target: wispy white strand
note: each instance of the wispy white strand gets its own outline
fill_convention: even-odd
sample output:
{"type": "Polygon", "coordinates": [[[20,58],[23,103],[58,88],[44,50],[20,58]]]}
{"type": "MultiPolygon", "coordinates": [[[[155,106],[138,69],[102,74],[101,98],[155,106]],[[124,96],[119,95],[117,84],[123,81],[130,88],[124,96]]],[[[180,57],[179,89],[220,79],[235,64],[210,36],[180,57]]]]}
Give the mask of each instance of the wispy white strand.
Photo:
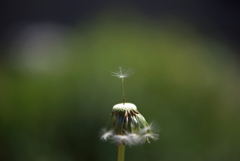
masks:
{"type": "Polygon", "coordinates": [[[118,144],[124,143],[126,145],[137,145],[145,143],[147,140],[148,139],[157,140],[158,138],[158,134],[152,132],[151,126],[150,128],[150,126],[143,129],[138,133],[128,133],[125,135],[118,135],[113,132],[113,130],[108,130],[110,131],[103,130],[103,135],[102,133],[101,139],[105,141],[109,141],[113,143],[118,144]],[[150,130],[151,130],[151,132],[146,132],[150,130]]]}
{"type": "Polygon", "coordinates": [[[121,67],[119,67],[119,71],[115,72],[111,72],[111,75],[117,77],[121,79],[123,79],[133,74],[134,72],[132,70],[128,69],[124,69],[121,67]]]}
{"type": "Polygon", "coordinates": [[[103,129],[102,132],[103,134],[101,136],[101,140],[107,141],[113,134],[113,130],[108,131],[105,129],[103,129]]]}

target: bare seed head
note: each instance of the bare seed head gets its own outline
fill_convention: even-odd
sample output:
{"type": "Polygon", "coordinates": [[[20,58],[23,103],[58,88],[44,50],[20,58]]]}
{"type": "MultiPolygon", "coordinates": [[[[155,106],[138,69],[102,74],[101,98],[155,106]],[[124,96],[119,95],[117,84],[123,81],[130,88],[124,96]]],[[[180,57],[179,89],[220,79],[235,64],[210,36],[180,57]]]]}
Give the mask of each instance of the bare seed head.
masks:
{"type": "Polygon", "coordinates": [[[106,131],[103,133],[101,138],[104,140],[108,140],[114,143],[119,144],[134,145],[138,145],[146,142],[150,143],[149,139],[157,140],[158,136],[158,135],[154,133],[153,132],[152,126],[148,124],[144,117],[142,116],[135,105],[131,103],[120,103],[113,106],[112,113],[113,120],[114,130],[106,131]]]}

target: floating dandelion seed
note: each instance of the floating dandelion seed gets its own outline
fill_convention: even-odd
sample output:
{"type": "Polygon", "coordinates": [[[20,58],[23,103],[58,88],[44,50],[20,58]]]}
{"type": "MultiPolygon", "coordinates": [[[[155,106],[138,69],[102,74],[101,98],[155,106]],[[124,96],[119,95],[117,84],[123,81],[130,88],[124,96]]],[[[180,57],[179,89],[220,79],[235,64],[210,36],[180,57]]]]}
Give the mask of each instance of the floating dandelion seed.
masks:
{"type": "Polygon", "coordinates": [[[112,74],[110,75],[117,77],[121,79],[123,79],[133,74],[134,72],[132,70],[128,69],[124,69],[121,67],[119,67],[119,71],[117,72],[111,72],[112,74]]]}
{"type": "Polygon", "coordinates": [[[117,72],[110,72],[112,73],[112,77],[113,76],[120,78],[122,83],[122,99],[124,104],[126,100],[125,97],[124,82],[124,78],[125,78],[131,75],[132,74],[133,74],[132,70],[128,69],[124,69],[121,67],[119,67],[119,71],[117,72]]]}
{"type": "Polygon", "coordinates": [[[149,125],[142,114],[138,111],[136,105],[129,103],[125,102],[124,82],[124,78],[128,77],[130,75],[134,73],[130,70],[125,70],[120,67],[118,72],[112,72],[112,75],[117,77],[121,79],[122,81],[122,103],[117,104],[113,106],[111,115],[113,120],[113,124],[114,128],[108,131],[105,128],[102,133],[101,139],[105,141],[109,141],[114,143],[118,145],[118,161],[123,161],[124,159],[124,151],[125,145],[137,145],[142,144],[146,142],[150,143],[150,139],[155,140],[159,139],[158,138],[158,134],[154,133],[152,124],[149,125]]]}

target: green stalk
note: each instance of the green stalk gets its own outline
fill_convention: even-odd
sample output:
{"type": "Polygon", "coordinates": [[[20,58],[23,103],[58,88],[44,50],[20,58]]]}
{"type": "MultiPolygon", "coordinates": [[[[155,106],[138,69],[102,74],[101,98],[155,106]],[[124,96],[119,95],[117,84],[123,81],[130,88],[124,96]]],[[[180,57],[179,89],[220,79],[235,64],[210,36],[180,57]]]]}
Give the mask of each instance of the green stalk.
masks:
{"type": "Polygon", "coordinates": [[[121,144],[119,145],[118,146],[118,161],[124,161],[125,147],[125,145],[121,144]]]}

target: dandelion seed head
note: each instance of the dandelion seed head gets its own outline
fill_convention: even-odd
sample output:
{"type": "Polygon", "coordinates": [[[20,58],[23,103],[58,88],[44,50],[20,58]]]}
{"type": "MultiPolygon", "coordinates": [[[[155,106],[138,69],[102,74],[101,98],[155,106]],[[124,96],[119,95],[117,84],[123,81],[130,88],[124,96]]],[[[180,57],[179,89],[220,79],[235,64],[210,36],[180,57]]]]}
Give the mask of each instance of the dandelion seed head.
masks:
{"type": "Polygon", "coordinates": [[[113,120],[113,129],[108,131],[104,130],[101,136],[101,140],[108,141],[109,141],[118,145],[122,144],[127,145],[137,145],[142,144],[146,142],[150,143],[149,139],[151,139],[155,140],[158,138],[158,134],[155,134],[152,129],[152,124],[149,125],[145,118],[144,117],[137,109],[136,105],[126,102],[124,88],[124,81],[125,80],[123,79],[134,73],[132,71],[128,69],[126,70],[120,67],[119,66],[119,71],[116,72],[112,72],[112,76],[119,77],[122,81],[122,90],[123,102],[115,105],[113,106],[111,115],[113,120]]]}
{"type": "Polygon", "coordinates": [[[113,106],[113,111],[118,111],[133,110],[137,110],[137,109],[136,105],[135,105],[131,103],[120,103],[113,106]]]}

